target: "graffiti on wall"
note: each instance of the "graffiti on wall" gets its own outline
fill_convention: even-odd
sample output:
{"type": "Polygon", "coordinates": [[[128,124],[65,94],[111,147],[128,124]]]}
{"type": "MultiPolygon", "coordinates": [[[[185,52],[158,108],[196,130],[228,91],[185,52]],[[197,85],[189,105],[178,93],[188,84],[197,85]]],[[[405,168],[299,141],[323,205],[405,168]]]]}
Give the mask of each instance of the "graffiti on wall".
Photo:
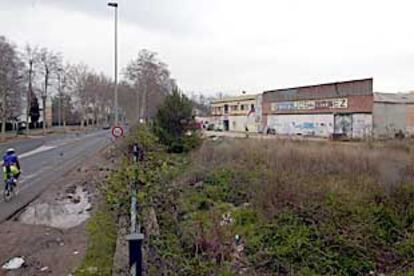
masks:
{"type": "Polygon", "coordinates": [[[333,131],[333,114],[325,114],[303,115],[293,114],[295,115],[270,115],[268,118],[268,128],[273,129],[277,134],[298,135],[317,136],[328,137],[333,131]]]}
{"type": "Polygon", "coordinates": [[[271,111],[292,111],[305,110],[309,111],[313,110],[334,109],[344,109],[348,108],[348,98],[337,98],[335,99],[311,100],[298,101],[282,102],[276,102],[271,104],[271,111]]]}

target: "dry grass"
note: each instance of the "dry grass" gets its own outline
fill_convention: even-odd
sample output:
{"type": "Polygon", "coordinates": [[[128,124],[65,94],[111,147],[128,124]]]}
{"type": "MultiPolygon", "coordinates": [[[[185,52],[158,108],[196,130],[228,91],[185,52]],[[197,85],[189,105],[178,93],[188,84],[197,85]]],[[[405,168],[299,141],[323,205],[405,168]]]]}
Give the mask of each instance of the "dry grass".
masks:
{"type": "Polygon", "coordinates": [[[411,145],[404,145],[404,149],[400,150],[401,145],[396,149],[395,144],[370,145],[366,144],[335,144],[316,142],[303,142],[258,140],[237,140],[233,141],[225,141],[219,144],[205,143],[199,152],[195,153],[193,157],[194,162],[198,168],[206,172],[222,167],[233,169],[246,174],[256,174],[260,178],[259,185],[266,187],[275,185],[290,187],[294,193],[324,190],[325,191],[334,191],[342,193],[353,193],[357,196],[363,196],[379,189],[389,194],[405,181],[413,179],[414,173],[413,167],[414,155],[410,152],[411,145]]]}
{"type": "Polygon", "coordinates": [[[403,141],[394,141],[383,143],[324,143],[318,142],[274,140],[224,140],[206,141],[203,146],[188,157],[164,154],[152,147],[148,147],[142,196],[141,205],[154,208],[159,225],[159,233],[148,237],[148,265],[154,273],[169,275],[234,275],[242,272],[249,275],[366,275],[371,272],[393,274],[414,272],[414,168],[414,147],[403,141]],[[245,250],[236,253],[234,238],[237,233],[245,250]],[[233,221],[223,225],[223,215],[229,215],[233,221]]]}
{"type": "Polygon", "coordinates": [[[217,205],[217,201],[231,204],[237,208],[247,205],[260,218],[254,224],[257,229],[264,228],[255,233],[245,232],[250,260],[256,273],[286,273],[286,269],[292,265],[296,271],[325,274],[364,274],[371,270],[389,273],[395,273],[410,270],[409,260],[414,254],[406,253],[414,249],[414,172],[413,168],[414,152],[410,143],[402,142],[343,144],[297,141],[246,140],[246,139],[204,143],[202,148],[191,157],[192,165],[189,182],[196,182],[202,180],[209,185],[225,187],[215,190],[215,194],[207,187],[200,193],[208,193],[206,197],[217,205]],[[297,248],[297,242],[303,243],[302,248],[297,248]]]}

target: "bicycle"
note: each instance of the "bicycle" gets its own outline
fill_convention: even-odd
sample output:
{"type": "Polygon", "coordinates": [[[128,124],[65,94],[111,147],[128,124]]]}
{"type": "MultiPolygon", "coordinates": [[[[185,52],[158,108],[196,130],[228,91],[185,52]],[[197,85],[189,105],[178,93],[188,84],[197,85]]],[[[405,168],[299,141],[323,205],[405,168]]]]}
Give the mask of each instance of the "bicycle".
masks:
{"type": "Polygon", "coordinates": [[[6,181],[5,182],[5,186],[3,194],[4,200],[6,202],[10,201],[15,195],[16,197],[16,178],[11,174],[9,174],[6,181]]]}

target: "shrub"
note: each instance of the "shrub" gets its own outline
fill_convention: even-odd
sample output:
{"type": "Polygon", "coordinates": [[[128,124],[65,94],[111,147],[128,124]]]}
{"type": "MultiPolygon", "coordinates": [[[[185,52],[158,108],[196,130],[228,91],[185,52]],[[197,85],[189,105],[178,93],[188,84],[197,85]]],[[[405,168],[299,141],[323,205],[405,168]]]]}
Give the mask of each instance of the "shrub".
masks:
{"type": "Polygon", "coordinates": [[[192,132],[191,127],[194,121],[192,115],[193,107],[192,103],[185,95],[175,88],[172,92],[172,94],[167,96],[164,102],[160,107],[156,115],[154,123],[154,131],[159,138],[160,142],[167,146],[170,151],[176,153],[186,152],[198,146],[200,137],[192,132]]]}

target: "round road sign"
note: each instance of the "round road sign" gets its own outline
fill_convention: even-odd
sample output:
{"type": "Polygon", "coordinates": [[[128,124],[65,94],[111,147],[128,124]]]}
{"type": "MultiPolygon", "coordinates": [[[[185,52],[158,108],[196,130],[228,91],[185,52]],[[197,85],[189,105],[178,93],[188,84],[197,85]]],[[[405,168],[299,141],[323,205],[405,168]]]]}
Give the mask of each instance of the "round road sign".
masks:
{"type": "Polygon", "coordinates": [[[123,136],[124,131],[122,127],[118,126],[114,126],[112,129],[112,134],[115,138],[119,138],[119,137],[123,136]]]}

